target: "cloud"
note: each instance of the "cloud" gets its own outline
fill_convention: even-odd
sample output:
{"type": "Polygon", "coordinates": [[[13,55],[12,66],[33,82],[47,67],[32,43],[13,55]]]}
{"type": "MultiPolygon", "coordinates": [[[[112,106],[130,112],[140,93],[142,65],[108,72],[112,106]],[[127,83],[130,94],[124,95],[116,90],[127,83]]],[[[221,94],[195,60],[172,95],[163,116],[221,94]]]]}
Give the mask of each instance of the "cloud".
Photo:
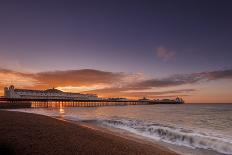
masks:
{"type": "Polygon", "coordinates": [[[143,96],[152,98],[170,95],[170,94],[174,94],[177,96],[186,96],[195,91],[197,90],[192,89],[187,89],[171,91],[158,92],[154,92],[153,89],[156,88],[167,88],[174,87],[182,85],[199,83],[200,82],[224,79],[232,79],[232,69],[228,69],[230,70],[224,70],[207,72],[203,72],[190,74],[186,74],[174,75],[169,77],[158,79],[155,78],[151,79],[147,79],[138,81],[134,81],[134,83],[131,83],[122,87],[114,87],[99,89],[88,91],[85,93],[94,93],[99,94],[105,97],[106,96],[117,96],[117,97],[121,96],[127,97],[125,96],[136,97],[143,96]]]}
{"type": "Polygon", "coordinates": [[[29,76],[31,74],[22,73],[6,69],[1,69],[0,67],[0,87],[8,86],[9,85],[13,84],[17,87],[24,87],[31,86],[29,87],[37,85],[40,82],[35,79],[29,76]]]}
{"type": "Polygon", "coordinates": [[[119,88],[105,88],[107,89],[102,89],[87,91],[84,92],[86,93],[90,93],[99,94],[103,97],[122,97],[139,98],[143,97],[150,98],[158,98],[156,97],[162,98],[169,97],[173,97],[182,96],[180,97],[186,96],[190,93],[197,91],[194,89],[183,89],[179,90],[165,91],[130,91],[124,91],[128,89],[126,87],[125,89],[119,88]]]}
{"type": "Polygon", "coordinates": [[[103,71],[90,69],[85,69],[81,70],[73,70],[61,71],[45,72],[41,72],[34,75],[32,76],[39,81],[43,82],[43,84],[50,86],[58,87],[58,86],[62,87],[67,86],[90,86],[100,84],[110,84],[115,82],[118,81],[118,82],[123,80],[123,78],[127,77],[127,75],[123,73],[116,73],[103,71]]]}
{"type": "Polygon", "coordinates": [[[220,70],[222,71],[218,70],[220,71],[205,72],[195,74],[195,75],[200,77],[203,78],[207,78],[205,79],[210,80],[225,79],[232,79],[232,69],[227,69],[229,70],[220,70]]]}
{"type": "Polygon", "coordinates": [[[10,70],[6,69],[0,69],[0,86],[2,87],[11,85],[15,85],[16,87],[27,88],[46,89],[50,87],[58,87],[63,90],[67,89],[72,90],[77,90],[77,87],[83,88],[87,89],[87,87],[91,88],[90,87],[98,89],[99,88],[117,86],[117,87],[121,87],[126,84],[130,83],[133,81],[137,81],[140,77],[141,79],[141,75],[137,74],[128,74],[120,72],[110,72],[98,70],[88,69],[77,70],[55,71],[44,72],[34,73],[24,73],[10,70]]]}
{"type": "Polygon", "coordinates": [[[176,98],[177,96],[184,97],[182,96],[187,96],[191,93],[197,91],[194,89],[180,89],[180,90],[164,91],[160,91],[144,92],[145,91],[137,92],[125,92],[124,96],[129,96],[135,98],[139,98],[143,97],[150,98],[176,98]]]}
{"type": "Polygon", "coordinates": [[[155,53],[156,51],[156,56],[164,61],[167,61],[173,59],[175,56],[175,52],[172,51],[164,47],[157,47],[155,53]]]}
{"type": "Polygon", "coordinates": [[[232,69],[227,69],[229,70],[223,70],[207,72],[194,73],[190,74],[186,74],[174,75],[166,78],[158,79],[150,79],[141,81],[134,84],[129,87],[133,88],[141,88],[148,89],[154,87],[169,87],[182,85],[187,84],[192,84],[203,81],[210,81],[222,79],[232,79],[232,69]]]}
{"type": "Polygon", "coordinates": [[[189,74],[185,74],[173,75],[168,77],[162,78],[149,78],[151,79],[144,78],[144,75],[138,74],[128,74],[121,72],[110,72],[98,70],[88,69],[76,70],[56,71],[33,73],[26,73],[9,70],[0,68],[0,87],[1,91],[5,86],[8,86],[12,84],[19,88],[40,89],[45,89],[53,87],[56,87],[62,90],[69,90],[77,92],[78,91],[85,93],[94,93],[105,97],[109,96],[113,97],[136,97],[140,96],[153,97],[169,95],[188,95],[196,90],[191,89],[187,89],[159,92],[161,91],[154,91],[155,88],[167,88],[174,87],[182,85],[199,83],[200,82],[204,82],[223,79],[232,79],[232,69],[203,72],[189,74]]]}

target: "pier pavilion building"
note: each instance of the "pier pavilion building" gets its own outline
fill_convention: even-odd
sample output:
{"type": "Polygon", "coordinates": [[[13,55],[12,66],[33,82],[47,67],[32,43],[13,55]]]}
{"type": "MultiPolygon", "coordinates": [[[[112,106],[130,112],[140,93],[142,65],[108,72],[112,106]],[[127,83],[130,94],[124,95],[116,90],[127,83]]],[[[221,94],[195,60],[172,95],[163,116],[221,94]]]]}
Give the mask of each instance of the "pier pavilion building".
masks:
{"type": "Polygon", "coordinates": [[[15,89],[13,85],[12,86],[4,88],[4,97],[8,98],[12,98],[33,99],[63,99],[80,100],[100,100],[97,95],[93,94],[84,94],[78,93],[64,92],[60,90],[54,88],[45,90],[38,90],[20,89],[15,89]]]}

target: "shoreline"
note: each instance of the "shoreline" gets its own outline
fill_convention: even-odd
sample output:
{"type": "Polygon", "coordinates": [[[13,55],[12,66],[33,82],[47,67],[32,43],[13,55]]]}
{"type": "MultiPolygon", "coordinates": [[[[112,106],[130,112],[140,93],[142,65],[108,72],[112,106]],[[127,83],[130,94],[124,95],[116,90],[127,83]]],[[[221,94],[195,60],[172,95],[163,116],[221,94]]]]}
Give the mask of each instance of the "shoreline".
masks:
{"type": "MultiPolygon", "coordinates": [[[[132,141],[137,142],[135,143],[145,144],[149,145],[149,146],[157,148],[158,147],[159,149],[173,153],[180,154],[178,153],[181,153],[174,149],[168,148],[168,146],[162,145],[160,144],[165,142],[159,142],[151,141],[151,139],[142,139],[144,138],[140,136],[129,132],[127,131],[123,131],[120,129],[104,127],[96,124],[83,122],[76,121],[63,119],[64,118],[54,117],[50,117],[53,118],[58,119],[58,120],[73,124],[84,127],[84,128],[88,128],[88,129],[103,133],[109,134],[115,136],[132,141]]],[[[176,147],[178,147],[177,145],[176,147]]]]}
{"type": "Polygon", "coordinates": [[[60,119],[47,116],[29,113],[16,112],[10,111],[0,110],[0,124],[1,122],[0,131],[0,154],[46,154],[107,154],[142,154],[173,155],[178,154],[168,149],[158,145],[146,143],[142,141],[120,136],[113,132],[110,132],[103,130],[94,129],[89,126],[85,126],[79,123],[60,119]]]}

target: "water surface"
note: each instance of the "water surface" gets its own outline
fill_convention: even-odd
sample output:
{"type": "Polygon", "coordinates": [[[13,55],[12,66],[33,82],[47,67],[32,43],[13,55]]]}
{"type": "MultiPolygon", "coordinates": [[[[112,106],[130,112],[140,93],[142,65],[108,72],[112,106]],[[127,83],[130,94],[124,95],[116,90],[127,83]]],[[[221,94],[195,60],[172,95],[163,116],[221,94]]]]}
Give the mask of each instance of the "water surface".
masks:
{"type": "Polygon", "coordinates": [[[179,146],[175,148],[184,148],[177,150],[185,154],[232,154],[232,104],[184,104],[182,105],[148,105],[114,106],[90,108],[82,108],[78,107],[74,108],[64,108],[26,109],[22,109],[19,111],[37,113],[54,117],[61,117],[68,120],[77,121],[82,121],[99,125],[104,127],[123,130],[139,136],[144,139],[149,139],[150,141],[166,143],[173,148],[173,146],[179,146]]]}

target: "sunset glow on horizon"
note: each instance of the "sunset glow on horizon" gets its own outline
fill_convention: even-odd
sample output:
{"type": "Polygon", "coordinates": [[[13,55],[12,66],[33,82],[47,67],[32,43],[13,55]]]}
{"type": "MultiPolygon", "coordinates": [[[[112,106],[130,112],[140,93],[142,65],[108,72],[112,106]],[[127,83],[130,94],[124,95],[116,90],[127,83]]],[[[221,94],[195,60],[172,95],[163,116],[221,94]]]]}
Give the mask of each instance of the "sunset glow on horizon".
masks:
{"type": "MultiPolygon", "coordinates": [[[[231,70],[227,70],[207,72],[169,76],[171,77],[160,78],[144,77],[144,75],[138,74],[128,74],[120,72],[113,73],[104,71],[87,69],[81,70],[59,71],[32,73],[26,73],[9,70],[0,69],[0,84],[1,90],[9,85],[13,85],[17,88],[36,89],[42,89],[42,90],[55,87],[57,89],[67,92],[85,93],[92,94],[96,94],[100,97],[108,98],[111,97],[122,97],[132,99],[138,99],[144,97],[152,99],[175,98],[178,96],[184,98],[187,102],[192,103],[230,103],[231,99],[230,90],[232,84],[228,83],[231,77],[231,70]]],[[[3,95],[3,90],[0,94],[3,95]]]]}

